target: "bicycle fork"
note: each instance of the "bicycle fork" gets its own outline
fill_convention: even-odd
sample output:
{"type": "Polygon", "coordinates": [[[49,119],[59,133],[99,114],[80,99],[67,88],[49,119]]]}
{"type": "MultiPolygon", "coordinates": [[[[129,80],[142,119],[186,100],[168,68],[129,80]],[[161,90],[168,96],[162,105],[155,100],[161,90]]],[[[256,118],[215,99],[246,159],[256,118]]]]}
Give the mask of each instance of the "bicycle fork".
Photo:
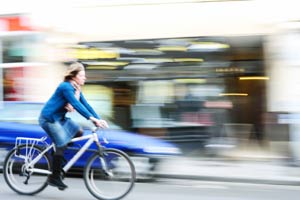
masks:
{"type": "Polygon", "coordinates": [[[102,168],[104,173],[107,177],[111,178],[113,177],[113,173],[109,171],[105,158],[105,153],[103,149],[104,149],[100,143],[99,139],[96,133],[94,133],[94,136],[95,142],[97,146],[98,152],[97,152],[99,156],[102,168]]]}

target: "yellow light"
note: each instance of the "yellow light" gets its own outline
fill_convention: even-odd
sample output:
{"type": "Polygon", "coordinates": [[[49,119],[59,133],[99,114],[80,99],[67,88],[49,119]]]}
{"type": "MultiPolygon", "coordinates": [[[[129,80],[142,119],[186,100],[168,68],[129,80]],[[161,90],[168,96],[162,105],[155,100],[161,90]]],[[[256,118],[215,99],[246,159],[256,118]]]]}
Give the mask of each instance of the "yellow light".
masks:
{"type": "Polygon", "coordinates": [[[174,58],[176,59],[168,58],[146,58],[145,61],[148,62],[156,63],[159,62],[203,62],[204,60],[200,58],[174,58]]]}
{"type": "Polygon", "coordinates": [[[110,61],[96,61],[94,62],[84,62],[88,65],[95,66],[99,65],[97,66],[124,66],[129,64],[128,62],[124,62],[110,61]]]}
{"type": "Polygon", "coordinates": [[[203,62],[204,60],[200,58],[175,58],[174,61],[177,62],[203,62]]]}
{"type": "Polygon", "coordinates": [[[206,83],[206,79],[175,79],[175,82],[178,83],[198,83],[199,84],[206,83]]]}
{"type": "Polygon", "coordinates": [[[248,96],[248,94],[246,93],[220,93],[219,96],[248,96]]]}
{"type": "Polygon", "coordinates": [[[263,76],[255,76],[251,77],[239,77],[239,80],[269,80],[269,77],[263,76]]]}
{"type": "Polygon", "coordinates": [[[93,70],[97,69],[102,70],[113,70],[119,68],[116,66],[112,66],[98,65],[91,65],[87,66],[88,71],[89,70],[93,70]]]}
{"type": "Polygon", "coordinates": [[[68,52],[69,56],[70,57],[74,58],[87,60],[90,59],[110,59],[117,58],[119,57],[119,53],[114,51],[108,50],[104,50],[92,48],[93,49],[78,48],[74,48],[76,49],[72,49],[68,52]]]}
{"type": "Polygon", "coordinates": [[[157,50],[164,51],[183,51],[183,52],[187,51],[187,48],[183,46],[162,46],[156,49],[159,49],[157,50]]]}
{"type": "Polygon", "coordinates": [[[230,45],[222,43],[212,42],[192,42],[193,45],[199,45],[199,47],[206,48],[221,49],[226,49],[230,48],[230,45]]]}

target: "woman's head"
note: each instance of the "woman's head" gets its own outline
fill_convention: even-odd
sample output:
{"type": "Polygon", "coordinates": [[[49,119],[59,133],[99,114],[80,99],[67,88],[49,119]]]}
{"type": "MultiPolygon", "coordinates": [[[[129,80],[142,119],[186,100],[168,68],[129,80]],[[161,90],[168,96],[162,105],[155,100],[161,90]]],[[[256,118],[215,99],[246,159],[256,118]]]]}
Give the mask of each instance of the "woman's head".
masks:
{"type": "Polygon", "coordinates": [[[79,85],[84,85],[86,79],[84,66],[80,63],[78,62],[74,62],[76,63],[72,63],[68,68],[64,77],[64,81],[68,81],[72,80],[76,82],[79,85]]]}

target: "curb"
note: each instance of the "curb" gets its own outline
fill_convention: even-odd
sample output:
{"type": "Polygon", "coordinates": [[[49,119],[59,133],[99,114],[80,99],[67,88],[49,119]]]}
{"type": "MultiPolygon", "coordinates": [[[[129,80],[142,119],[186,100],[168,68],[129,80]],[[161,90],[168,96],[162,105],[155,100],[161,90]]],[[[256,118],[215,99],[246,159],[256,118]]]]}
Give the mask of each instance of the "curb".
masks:
{"type": "Polygon", "coordinates": [[[181,175],[163,174],[155,174],[154,177],[156,178],[171,179],[190,180],[207,181],[222,182],[226,182],[245,183],[258,184],[277,185],[283,185],[296,186],[300,186],[300,179],[294,180],[287,180],[281,179],[283,180],[275,179],[263,179],[253,178],[233,177],[223,177],[199,175],[181,175]]]}

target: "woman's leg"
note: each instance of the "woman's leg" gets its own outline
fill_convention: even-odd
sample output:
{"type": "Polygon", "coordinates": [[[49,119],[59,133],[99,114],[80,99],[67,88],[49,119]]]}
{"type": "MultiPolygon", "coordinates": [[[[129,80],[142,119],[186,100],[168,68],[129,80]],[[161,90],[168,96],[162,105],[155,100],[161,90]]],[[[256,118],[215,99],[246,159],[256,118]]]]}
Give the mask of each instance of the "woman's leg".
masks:
{"type": "Polygon", "coordinates": [[[61,190],[63,190],[67,188],[67,184],[66,186],[62,181],[62,164],[64,160],[64,152],[66,148],[65,146],[63,147],[58,147],[57,146],[56,151],[53,156],[52,167],[52,173],[49,177],[48,182],[49,185],[57,187],[61,190]]]}

